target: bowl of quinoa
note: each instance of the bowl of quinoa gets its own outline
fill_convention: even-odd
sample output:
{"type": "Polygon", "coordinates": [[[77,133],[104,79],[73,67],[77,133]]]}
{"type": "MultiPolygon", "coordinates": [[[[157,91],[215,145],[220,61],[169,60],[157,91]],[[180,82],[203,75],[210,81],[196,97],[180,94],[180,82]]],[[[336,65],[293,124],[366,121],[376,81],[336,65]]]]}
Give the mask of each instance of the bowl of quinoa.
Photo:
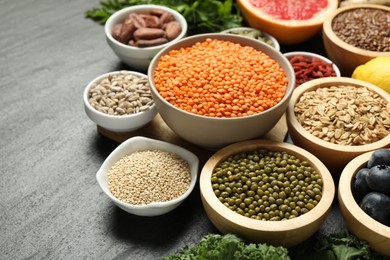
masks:
{"type": "Polygon", "coordinates": [[[131,214],[142,216],[155,216],[167,213],[175,209],[190,195],[194,188],[197,181],[199,162],[198,157],[191,152],[179,146],[166,142],[139,136],[135,136],[120,144],[106,159],[96,174],[97,182],[103,191],[118,207],[131,214]]]}
{"type": "Polygon", "coordinates": [[[270,131],[284,114],[295,85],[295,79],[294,72],[290,63],[279,51],[265,43],[251,38],[239,35],[215,33],[197,35],[185,38],[169,46],[158,53],[152,61],[149,67],[148,72],[152,95],[159,113],[167,125],[180,137],[192,143],[205,148],[214,149],[239,141],[261,137],[270,131]]]}
{"type": "Polygon", "coordinates": [[[361,154],[382,148],[390,146],[390,95],[382,89],[370,83],[346,77],[326,77],[305,82],[295,90],[286,112],[288,131],[294,144],[301,147],[317,156],[328,168],[333,169],[335,173],[342,169],[350,161],[361,154]]]}

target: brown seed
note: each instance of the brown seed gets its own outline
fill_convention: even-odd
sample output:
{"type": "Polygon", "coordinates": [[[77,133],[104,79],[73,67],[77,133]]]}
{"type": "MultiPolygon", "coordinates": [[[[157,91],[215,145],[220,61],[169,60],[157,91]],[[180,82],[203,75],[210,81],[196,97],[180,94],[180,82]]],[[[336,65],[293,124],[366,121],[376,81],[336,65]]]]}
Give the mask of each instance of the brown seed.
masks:
{"type": "Polygon", "coordinates": [[[165,27],[165,30],[166,36],[168,40],[172,40],[179,36],[179,35],[181,32],[181,28],[180,24],[176,21],[172,21],[168,23],[167,23],[165,27]]]}
{"type": "Polygon", "coordinates": [[[128,43],[132,36],[136,28],[132,20],[130,19],[126,19],[122,25],[118,40],[119,41],[122,43],[128,43]]]}
{"type": "Polygon", "coordinates": [[[145,20],[139,15],[136,13],[132,13],[129,15],[129,19],[131,19],[133,21],[134,25],[137,29],[147,27],[145,20]]]}
{"type": "Polygon", "coordinates": [[[159,38],[164,37],[165,33],[164,30],[156,28],[139,28],[134,32],[133,37],[136,40],[150,40],[159,38]]]}

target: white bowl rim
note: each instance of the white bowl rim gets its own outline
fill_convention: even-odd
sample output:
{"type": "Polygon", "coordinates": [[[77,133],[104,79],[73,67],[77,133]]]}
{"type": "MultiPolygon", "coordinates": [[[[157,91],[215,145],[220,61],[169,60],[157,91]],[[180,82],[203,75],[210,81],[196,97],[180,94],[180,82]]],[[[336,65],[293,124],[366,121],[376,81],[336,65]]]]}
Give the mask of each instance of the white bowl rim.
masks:
{"type": "Polygon", "coordinates": [[[349,212],[360,224],[373,231],[381,235],[390,239],[390,227],[385,225],[374,219],[362,210],[356,201],[352,193],[351,187],[352,185],[352,180],[356,174],[359,169],[363,168],[374,151],[370,151],[360,155],[351,160],[344,168],[340,176],[338,187],[338,197],[343,198],[348,200],[347,204],[343,199],[345,206],[349,212]]]}
{"type": "Polygon", "coordinates": [[[256,31],[260,32],[267,37],[272,41],[274,45],[273,47],[279,51],[280,51],[280,46],[279,42],[275,37],[270,34],[259,29],[254,28],[250,27],[233,27],[235,28],[231,28],[221,31],[221,33],[230,33],[230,32],[246,30],[251,31],[256,31]]]}
{"type": "Polygon", "coordinates": [[[105,160],[99,169],[96,174],[96,178],[99,185],[105,194],[115,203],[120,205],[125,208],[135,211],[140,210],[145,210],[159,208],[163,208],[167,207],[172,206],[181,202],[189,196],[193,190],[197,182],[198,169],[199,165],[199,160],[197,156],[193,153],[186,149],[177,145],[173,144],[163,141],[149,138],[141,136],[135,136],[128,139],[115,148],[111,153],[105,160]],[[191,180],[189,188],[181,195],[174,199],[168,201],[160,202],[153,202],[149,204],[143,205],[134,205],[126,203],[122,201],[117,198],[109,191],[108,186],[106,190],[105,188],[107,185],[100,179],[106,172],[110,168],[109,164],[111,163],[113,157],[119,152],[126,149],[129,145],[138,142],[146,142],[152,143],[157,146],[162,150],[167,151],[173,152],[174,149],[178,152],[174,152],[184,159],[183,154],[188,158],[192,159],[192,164],[187,160],[190,164],[190,168],[193,167],[193,171],[191,171],[191,180]]]}
{"type": "Polygon", "coordinates": [[[129,74],[148,79],[148,76],[145,74],[140,72],[127,70],[122,70],[118,71],[113,71],[99,75],[88,83],[84,90],[83,97],[83,101],[85,106],[91,111],[92,111],[100,116],[108,119],[121,120],[126,120],[132,118],[138,117],[148,112],[155,112],[157,115],[156,106],[154,102],[147,110],[138,112],[139,113],[120,115],[112,115],[96,110],[89,102],[89,101],[88,97],[91,86],[95,83],[100,82],[105,78],[111,75],[115,75],[120,74],[124,71],[129,72],[129,74]]]}
{"type": "Polygon", "coordinates": [[[152,4],[140,4],[126,7],[119,10],[112,14],[107,20],[105,24],[104,29],[106,36],[109,40],[123,48],[126,48],[130,50],[158,50],[167,46],[171,44],[184,37],[187,33],[188,25],[186,19],[177,11],[168,7],[160,5],[152,4]],[[156,9],[163,10],[170,13],[174,14],[178,19],[177,21],[179,22],[182,28],[181,33],[174,39],[163,44],[155,46],[147,47],[138,47],[124,44],[118,41],[112,37],[112,33],[110,29],[115,25],[114,22],[118,16],[120,16],[126,13],[132,13],[132,12],[152,10],[152,9],[156,9]]]}
{"type": "MultiPolygon", "coordinates": [[[[288,60],[282,53],[278,51],[273,47],[263,42],[259,41],[255,39],[244,36],[232,34],[210,33],[205,33],[186,37],[177,41],[176,43],[165,47],[156,54],[150,64],[148,70],[149,80],[152,92],[159,97],[161,101],[168,106],[189,116],[194,117],[199,117],[206,120],[229,121],[238,121],[245,120],[249,118],[256,117],[262,114],[271,113],[273,110],[282,105],[285,101],[290,99],[293,93],[295,84],[295,76],[288,83],[285,95],[276,105],[262,112],[251,115],[239,117],[225,118],[212,117],[195,114],[178,108],[167,101],[161,96],[155,87],[154,81],[152,78],[153,73],[152,66],[160,57],[166,50],[174,50],[173,47],[176,44],[183,42],[190,41],[197,38],[206,39],[207,37],[212,38],[218,38],[222,35],[227,37],[244,39],[256,44],[260,44],[264,46],[271,52],[275,52],[275,55],[280,55],[280,58],[285,62],[287,67],[289,67],[294,76],[294,71],[291,64],[288,60]]],[[[285,72],[287,76],[287,72],[285,71],[285,72]]]]}
{"type": "Polygon", "coordinates": [[[383,142],[390,144],[390,134],[378,141],[373,143],[362,145],[357,146],[353,146],[341,145],[328,142],[314,136],[304,129],[302,125],[298,121],[292,110],[296,102],[302,94],[306,91],[305,86],[315,84],[321,87],[321,85],[335,81],[337,82],[344,81],[344,84],[348,84],[348,83],[367,87],[370,90],[377,93],[386,100],[386,96],[390,99],[389,93],[382,89],[370,83],[360,80],[347,77],[325,77],[323,78],[313,79],[313,80],[306,82],[299,86],[293,94],[286,112],[287,117],[291,120],[292,124],[296,127],[298,132],[305,133],[305,137],[311,141],[328,149],[336,151],[352,152],[361,151],[366,152],[377,149],[383,147],[383,142]]]}
{"type": "Polygon", "coordinates": [[[287,52],[282,55],[285,55],[289,60],[289,57],[300,55],[307,57],[313,57],[324,61],[332,65],[337,77],[341,77],[341,73],[338,67],[333,61],[326,57],[322,55],[316,53],[304,51],[293,51],[291,52],[287,52]]]}
{"type": "MultiPolygon", "coordinates": [[[[312,166],[317,169],[321,169],[320,173],[324,181],[324,175],[327,181],[322,184],[327,186],[320,201],[311,211],[292,219],[276,221],[266,221],[253,219],[239,214],[231,210],[221,203],[213,193],[210,180],[204,178],[211,176],[211,172],[205,173],[203,168],[201,172],[200,179],[201,183],[208,181],[210,183],[203,193],[204,186],[200,184],[201,193],[202,195],[209,204],[213,204],[213,210],[223,216],[236,225],[244,227],[250,227],[251,229],[269,232],[281,232],[299,228],[309,225],[325,215],[329,212],[335,197],[335,185],[331,174],[324,164],[315,156],[309,152],[295,145],[289,143],[272,141],[263,139],[252,140],[244,141],[229,145],[219,150],[212,156],[208,159],[210,160],[222,154],[228,149],[234,146],[238,147],[243,144],[250,145],[259,145],[259,149],[263,148],[274,151],[285,151],[290,154],[297,154],[296,158],[304,159],[310,161],[312,166]],[[272,145],[278,146],[274,148],[267,148],[272,145]],[[318,216],[318,218],[314,218],[311,216],[318,216]]],[[[243,147],[243,151],[251,151],[251,150],[243,147]]]]}
{"type": "Polygon", "coordinates": [[[358,54],[363,52],[363,54],[371,57],[375,57],[379,55],[382,56],[386,56],[390,55],[390,51],[388,52],[381,52],[368,50],[356,47],[344,41],[338,37],[335,33],[332,28],[333,19],[338,15],[343,12],[350,11],[350,10],[363,8],[378,9],[390,11],[390,7],[384,5],[372,4],[367,4],[369,3],[364,4],[358,4],[348,5],[340,7],[334,11],[331,15],[327,17],[323,23],[323,31],[327,34],[329,38],[333,41],[339,46],[352,52],[358,54]]]}

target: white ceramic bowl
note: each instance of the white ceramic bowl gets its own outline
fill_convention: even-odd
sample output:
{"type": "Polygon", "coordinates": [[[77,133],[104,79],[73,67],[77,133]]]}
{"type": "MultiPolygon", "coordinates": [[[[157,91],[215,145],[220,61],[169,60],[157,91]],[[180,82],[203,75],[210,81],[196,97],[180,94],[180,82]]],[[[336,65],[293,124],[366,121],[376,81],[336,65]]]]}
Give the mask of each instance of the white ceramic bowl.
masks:
{"type": "Polygon", "coordinates": [[[363,211],[355,200],[351,187],[352,187],[354,178],[358,170],[367,166],[367,163],[373,152],[371,151],[360,155],[351,160],[342,171],[338,186],[338,200],[340,205],[340,209],[347,226],[350,231],[359,238],[368,242],[372,249],[386,256],[390,256],[390,227],[387,226],[375,220],[363,211]]]}
{"type": "Polygon", "coordinates": [[[142,216],[155,216],[167,213],[178,207],[190,194],[193,190],[197,181],[199,164],[199,160],[197,156],[191,152],[179,146],[166,142],[138,136],[129,139],[119,145],[106,159],[96,174],[97,182],[103,191],[118,207],[131,214],[142,216]],[[108,187],[108,179],[107,172],[115,163],[123,157],[137,151],[141,151],[142,150],[158,150],[176,153],[178,155],[189,163],[191,174],[191,180],[190,185],[187,191],[176,199],[164,202],[156,202],[145,205],[133,205],[123,202],[115,197],[110,191],[108,187]]]}
{"type": "Polygon", "coordinates": [[[327,63],[332,64],[332,67],[335,73],[336,74],[332,77],[340,77],[341,75],[340,71],[336,64],[334,62],[327,58],[321,55],[315,53],[302,51],[293,51],[295,52],[290,52],[284,53],[284,56],[289,60],[294,57],[298,55],[300,55],[304,57],[305,58],[313,58],[318,59],[322,61],[327,63]]]}
{"type": "MultiPolygon", "coordinates": [[[[93,84],[101,81],[105,78],[110,75],[120,74],[122,71],[114,71],[99,76],[91,81],[86,87],[83,93],[83,100],[85,111],[88,117],[94,122],[98,125],[110,131],[117,132],[128,132],[136,130],[144,126],[152,120],[157,114],[157,109],[154,103],[148,110],[141,112],[133,114],[123,115],[110,115],[99,111],[94,108],[89,102],[89,98],[88,98],[90,89],[93,84]]],[[[130,71],[129,73],[136,76],[141,77],[147,78],[147,75],[138,72],[130,71]]]]}
{"type": "Polygon", "coordinates": [[[314,234],[325,220],[330,210],[335,194],[335,187],[333,179],[329,171],[320,160],[310,153],[294,145],[286,143],[263,140],[248,140],[250,141],[239,142],[225,147],[216,152],[205,164],[201,172],[199,182],[202,202],[206,212],[211,221],[221,233],[233,233],[238,235],[248,241],[256,243],[266,243],[278,246],[290,247],[299,244],[314,234]],[[218,198],[214,192],[211,181],[211,177],[215,167],[226,160],[231,155],[258,150],[259,149],[265,149],[271,151],[285,152],[302,160],[309,162],[312,167],[321,177],[323,181],[322,196],[318,204],[308,212],[293,219],[272,221],[270,220],[259,220],[241,215],[225,206],[218,198]]]}
{"type": "Polygon", "coordinates": [[[105,24],[105,33],[108,44],[119,58],[120,60],[135,70],[146,72],[150,62],[159,51],[165,47],[185,37],[187,30],[187,23],[185,18],[181,14],[174,10],[164,6],[148,4],[146,5],[136,5],[124,8],[111,15],[105,24]],[[130,13],[149,13],[150,11],[155,9],[171,13],[180,24],[182,29],[180,35],[176,38],[162,45],[141,48],[132,46],[121,43],[113,38],[112,34],[112,30],[115,25],[122,22],[130,13]]]}
{"type": "Polygon", "coordinates": [[[230,34],[216,33],[204,34],[187,37],[165,48],[157,54],[151,63],[148,72],[150,84],[154,100],[158,111],[165,123],[180,137],[192,143],[208,149],[213,150],[235,142],[256,138],[264,135],[272,129],[283,115],[287,107],[295,86],[295,77],[292,66],[289,62],[279,51],[265,43],[257,40],[242,36],[230,34]],[[240,44],[244,46],[250,46],[261,51],[279,63],[280,67],[284,70],[289,81],[285,95],[281,101],[273,107],[263,112],[248,116],[232,118],[218,118],[199,115],[182,110],[171,104],[160,95],[154,83],[154,78],[155,70],[161,57],[172,50],[176,50],[194,45],[195,43],[204,41],[209,38],[228,41],[240,44]]]}
{"type": "MultiPolygon", "coordinates": [[[[265,32],[263,32],[257,29],[249,27],[240,27],[236,28],[233,28],[222,31],[221,33],[227,33],[236,34],[237,32],[244,31],[244,32],[249,31],[260,32],[262,36],[268,38],[272,43],[272,45],[270,45],[276,49],[276,50],[280,51],[280,45],[277,39],[271,35],[265,32]]],[[[249,35],[248,37],[250,37],[249,35]]]]}

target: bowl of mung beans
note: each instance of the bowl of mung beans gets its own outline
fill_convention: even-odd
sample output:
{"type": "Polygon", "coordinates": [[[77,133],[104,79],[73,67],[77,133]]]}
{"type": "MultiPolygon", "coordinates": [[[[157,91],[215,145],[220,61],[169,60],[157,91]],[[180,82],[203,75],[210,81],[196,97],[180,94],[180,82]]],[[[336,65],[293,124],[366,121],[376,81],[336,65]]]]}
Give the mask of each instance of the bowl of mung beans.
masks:
{"type": "Polygon", "coordinates": [[[358,4],[341,7],[336,10],[324,21],[322,33],[325,50],[327,55],[339,68],[343,76],[349,77],[357,66],[363,64],[376,57],[383,56],[390,56],[389,30],[390,8],[389,6],[374,4],[358,4]]]}
{"type": "Polygon", "coordinates": [[[211,33],[187,37],[167,47],[157,54],[150,64],[148,72],[151,89],[158,111],[165,123],[180,137],[192,143],[208,149],[216,149],[235,142],[261,137],[270,131],[277,123],[284,113],[292,94],[295,84],[294,72],[290,63],[280,52],[266,43],[247,37],[239,35],[216,33],[211,33]]]}
{"type": "Polygon", "coordinates": [[[197,179],[199,164],[199,160],[196,155],[182,147],[166,142],[140,136],[135,136],[121,143],[105,160],[96,175],[97,181],[102,190],[113,203],[125,211],[132,214],[142,216],[155,216],[167,213],[175,209],[184,202],[194,189],[197,179]]]}
{"type": "Polygon", "coordinates": [[[133,71],[121,70],[123,71],[115,71],[103,74],[92,80],[86,87],[83,94],[83,100],[85,111],[88,117],[99,126],[113,132],[127,132],[134,131],[141,128],[151,121],[157,114],[157,110],[152,97],[147,75],[133,71]]]}
{"type": "Polygon", "coordinates": [[[257,40],[264,42],[275,48],[276,50],[280,51],[280,45],[276,38],[269,34],[258,29],[253,28],[249,27],[235,27],[237,28],[232,28],[222,31],[221,33],[235,34],[244,36],[256,39],[257,40]]]}
{"type": "Polygon", "coordinates": [[[248,241],[259,243],[267,243],[272,245],[289,247],[299,244],[315,233],[327,217],[335,195],[335,186],[331,174],[322,162],[312,154],[292,144],[267,140],[256,139],[235,143],[221,149],[211,156],[202,169],[199,182],[202,202],[206,212],[211,221],[221,233],[234,233],[248,241]]]}
{"type": "Polygon", "coordinates": [[[370,83],[346,77],[329,77],[309,81],[296,88],[286,112],[286,116],[288,131],[293,143],[314,154],[330,169],[335,173],[344,168],[347,163],[360,154],[390,146],[390,95],[382,89],[370,83]]]}
{"type": "MultiPolygon", "coordinates": [[[[359,155],[349,162],[343,170],[341,174],[338,186],[338,199],[341,213],[349,230],[360,239],[368,242],[371,248],[385,256],[390,256],[390,224],[383,222],[384,217],[389,220],[390,205],[389,198],[390,194],[385,192],[390,190],[382,185],[386,190],[378,193],[378,190],[373,191],[373,189],[380,188],[379,185],[373,187],[370,183],[371,189],[367,184],[367,181],[362,182],[358,180],[362,178],[367,179],[367,174],[372,176],[368,178],[372,179],[373,175],[376,175],[374,171],[369,170],[377,167],[382,164],[390,165],[390,163],[387,152],[386,161],[381,161],[378,156],[375,160],[372,154],[386,150],[380,149],[359,155]],[[363,185],[367,185],[367,190],[366,198],[359,196],[363,185]],[[376,220],[382,214],[382,222],[376,220]],[[364,173],[366,168],[368,171],[364,173]]],[[[386,179],[384,177],[382,181],[386,179]]]]}

